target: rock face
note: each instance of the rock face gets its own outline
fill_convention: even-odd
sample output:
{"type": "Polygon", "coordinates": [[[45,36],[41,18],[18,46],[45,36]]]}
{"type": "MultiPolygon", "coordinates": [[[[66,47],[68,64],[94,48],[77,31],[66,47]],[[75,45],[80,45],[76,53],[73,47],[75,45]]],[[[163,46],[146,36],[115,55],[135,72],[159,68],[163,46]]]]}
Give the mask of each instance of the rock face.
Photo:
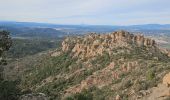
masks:
{"type": "Polygon", "coordinates": [[[101,55],[105,52],[111,53],[111,51],[113,48],[122,47],[126,47],[130,48],[133,44],[133,46],[137,46],[139,47],[144,46],[149,47],[156,46],[156,44],[154,40],[147,38],[146,38],[142,35],[134,35],[129,33],[129,32],[122,31],[119,31],[115,32],[107,34],[100,34],[92,33],[85,36],[80,37],[76,37],[72,38],[70,37],[65,39],[62,44],[62,49],[65,53],[66,52],[70,50],[73,54],[74,52],[74,56],[78,56],[83,58],[86,57],[93,57],[97,55],[101,55]]]}
{"type": "Polygon", "coordinates": [[[151,93],[150,94],[145,96],[146,97],[141,98],[141,100],[169,100],[170,98],[170,87],[168,86],[170,83],[170,73],[166,74],[163,78],[163,82],[161,85],[161,83],[157,85],[159,86],[155,87],[154,87],[149,90],[151,93]]]}
{"type": "Polygon", "coordinates": [[[50,100],[44,95],[46,94],[40,93],[38,94],[27,94],[23,95],[18,99],[21,100],[50,100]]]}
{"type": "Polygon", "coordinates": [[[163,84],[167,85],[168,87],[170,84],[170,73],[166,74],[163,78],[163,84]]]}
{"type": "Polygon", "coordinates": [[[169,57],[170,57],[170,50],[166,49],[160,48],[161,52],[165,54],[169,57]]]}
{"type": "Polygon", "coordinates": [[[169,100],[170,94],[170,88],[163,84],[159,84],[158,87],[154,87],[149,91],[152,91],[152,93],[147,96],[146,96],[139,100],[169,100]]]}

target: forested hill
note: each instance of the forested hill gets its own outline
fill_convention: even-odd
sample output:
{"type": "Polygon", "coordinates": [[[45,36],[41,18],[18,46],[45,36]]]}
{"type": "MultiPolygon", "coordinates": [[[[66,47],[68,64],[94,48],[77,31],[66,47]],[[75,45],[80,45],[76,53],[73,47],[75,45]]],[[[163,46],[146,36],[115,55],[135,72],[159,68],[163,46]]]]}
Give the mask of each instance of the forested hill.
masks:
{"type": "Polygon", "coordinates": [[[106,34],[99,34],[93,33],[81,36],[71,37],[65,38],[62,43],[61,47],[52,51],[46,53],[42,55],[36,55],[36,62],[30,57],[25,60],[23,59],[25,62],[25,66],[23,62],[14,62],[14,64],[19,64],[13,68],[8,75],[13,74],[14,77],[17,72],[17,76],[20,80],[19,88],[24,92],[35,93],[42,93],[46,95],[49,99],[54,100],[81,100],[81,98],[85,98],[82,100],[111,100],[114,98],[119,97],[119,99],[126,99],[130,100],[143,99],[149,95],[147,91],[151,91],[151,88],[157,86],[162,80],[165,74],[169,72],[170,64],[170,54],[168,51],[160,49],[155,41],[142,35],[135,35],[125,31],[119,31],[106,34]],[[24,73],[23,69],[24,69],[27,68],[24,73]]]}

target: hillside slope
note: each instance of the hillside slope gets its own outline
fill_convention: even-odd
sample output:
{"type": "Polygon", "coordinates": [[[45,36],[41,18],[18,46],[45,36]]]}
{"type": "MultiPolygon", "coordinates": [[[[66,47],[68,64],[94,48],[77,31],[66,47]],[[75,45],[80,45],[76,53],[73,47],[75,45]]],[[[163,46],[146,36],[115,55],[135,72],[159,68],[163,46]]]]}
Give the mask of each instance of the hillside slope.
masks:
{"type": "Polygon", "coordinates": [[[112,100],[117,97],[121,98],[124,100],[133,100],[142,98],[141,91],[149,89],[155,86],[162,81],[162,77],[167,73],[170,68],[170,59],[167,53],[163,52],[157,45],[154,40],[145,37],[141,35],[134,35],[128,32],[123,31],[120,31],[107,34],[96,34],[94,33],[83,36],[75,37],[69,37],[65,39],[62,43],[62,47],[57,49],[58,50],[48,53],[51,55],[43,59],[33,66],[34,68],[24,73],[22,76],[20,87],[24,92],[39,92],[44,93],[49,96],[50,100],[61,100],[59,99],[68,100],[112,100]]]}

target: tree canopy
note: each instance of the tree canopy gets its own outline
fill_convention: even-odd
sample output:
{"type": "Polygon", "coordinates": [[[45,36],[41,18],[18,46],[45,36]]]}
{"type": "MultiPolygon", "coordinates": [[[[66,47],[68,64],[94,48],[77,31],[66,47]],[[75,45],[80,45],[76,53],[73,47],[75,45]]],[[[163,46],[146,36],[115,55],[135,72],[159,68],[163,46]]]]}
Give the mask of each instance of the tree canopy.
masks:
{"type": "Polygon", "coordinates": [[[9,50],[10,46],[11,48],[12,42],[12,41],[9,35],[9,32],[7,31],[0,31],[0,62],[2,63],[3,60],[2,57],[3,52],[9,50]]]}
{"type": "Polygon", "coordinates": [[[3,69],[2,65],[6,62],[3,58],[2,56],[4,52],[5,51],[9,50],[10,46],[11,48],[12,42],[12,41],[9,35],[9,32],[7,31],[0,31],[0,79],[2,79],[2,73],[3,69]]]}

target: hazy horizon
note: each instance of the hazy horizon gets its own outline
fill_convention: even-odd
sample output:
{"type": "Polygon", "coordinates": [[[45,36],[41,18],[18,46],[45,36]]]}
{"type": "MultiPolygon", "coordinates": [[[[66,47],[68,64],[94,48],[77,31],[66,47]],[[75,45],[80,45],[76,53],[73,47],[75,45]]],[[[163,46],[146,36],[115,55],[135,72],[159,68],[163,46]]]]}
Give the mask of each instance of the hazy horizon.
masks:
{"type": "Polygon", "coordinates": [[[127,25],[123,24],[119,25],[115,24],[111,25],[112,24],[108,25],[110,24],[81,24],[83,23],[79,24],[73,24],[75,23],[71,24],[64,24],[60,23],[62,24],[55,23],[45,22],[41,22],[27,21],[22,21],[8,20],[0,20],[0,22],[2,22],[7,23],[5,22],[9,23],[7,22],[12,23],[29,23],[42,24],[56,25],[72,25],[85,26],[121,26],[119,27],[124,26],[129,26],[142,25],[170,25],[170,23],[164,23],[166,24],[158,23],[149,23],[139,24],[141,23],[137,24],[125,24],[127,25]]]}
{"type": "Polygon", "coordinates": [[[148,24],[169,24],[170,22],[169,18],[170,16],[170,5],[169,7],[170,1],[168,0],[149,0],[151,1],[145,0],[118,0],[120,1],[112,0],[85,0],[87,1],[77,0],[72,1],[70,0],[12,0],[14,1],[8,0],[4,0],[6,1],[1,1],[0,6],[0,13],[1,11],[0,20],[3,21],[12,21],[27,22],[48,23],[57,24],[78,25],[127,25],[148,24]]]}

